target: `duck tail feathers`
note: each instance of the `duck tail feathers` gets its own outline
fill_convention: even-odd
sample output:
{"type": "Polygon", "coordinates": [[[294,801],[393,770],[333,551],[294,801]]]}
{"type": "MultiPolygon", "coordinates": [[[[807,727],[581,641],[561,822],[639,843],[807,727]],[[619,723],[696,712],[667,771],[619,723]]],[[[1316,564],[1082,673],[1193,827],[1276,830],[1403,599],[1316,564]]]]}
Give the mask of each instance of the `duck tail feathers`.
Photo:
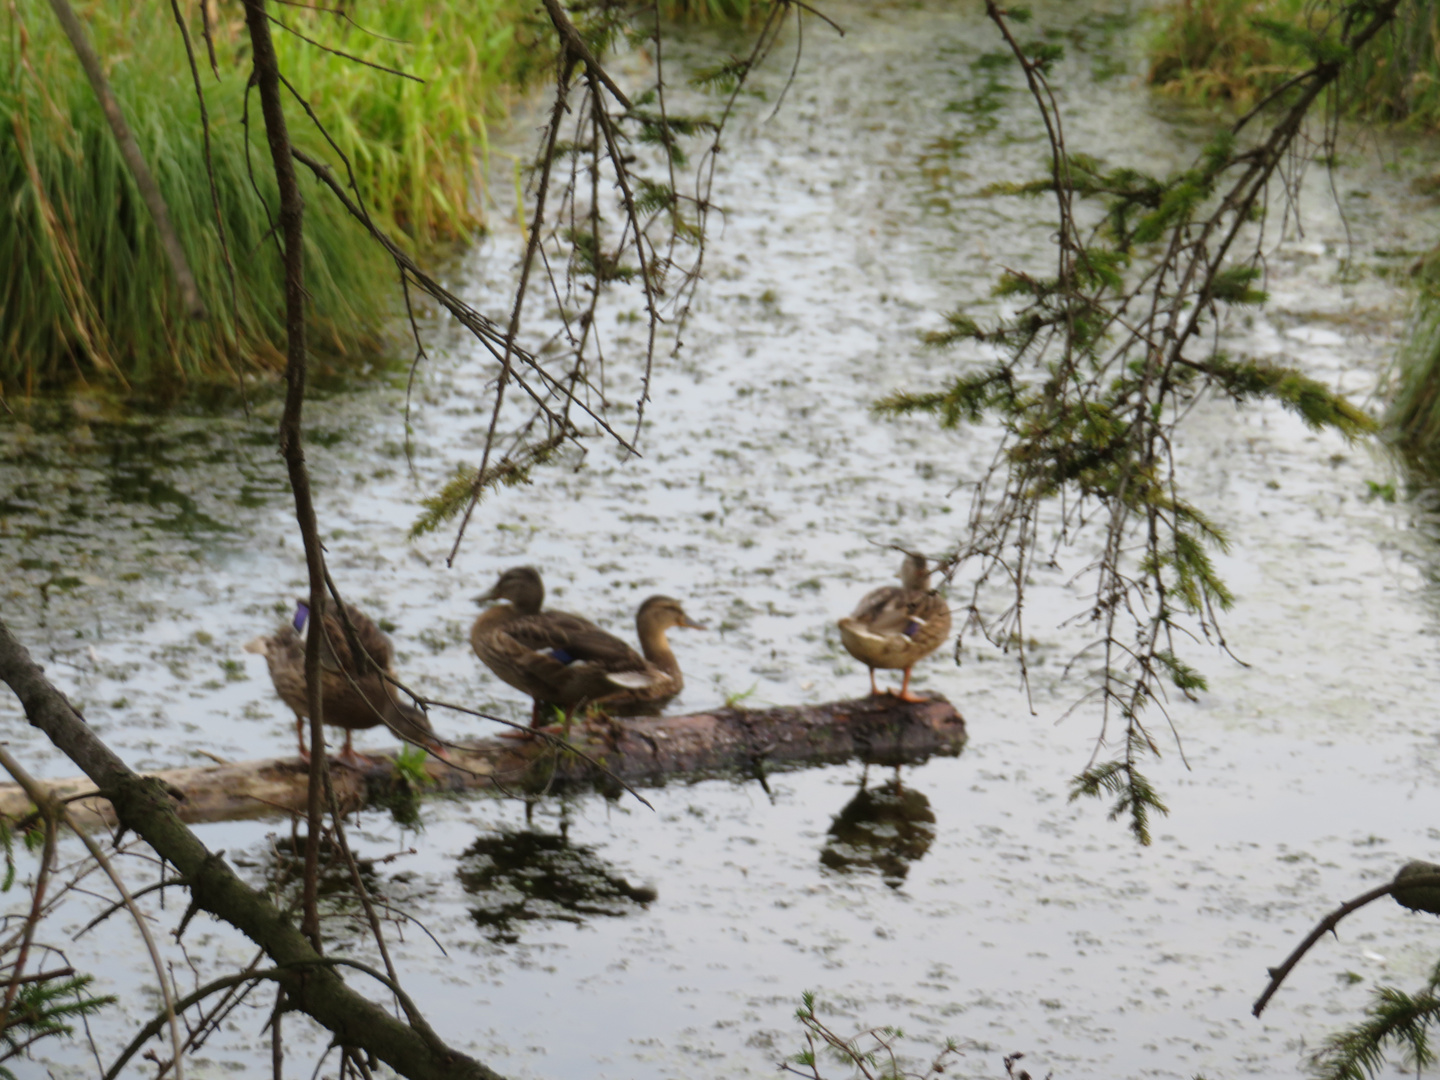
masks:
{"type": "Polygon", "coordinates": [[[642,671],[609,672],[606,677],[609,682],[624,689],[637,690],[647,689],[656,683],[656,676],[642,671]]]}

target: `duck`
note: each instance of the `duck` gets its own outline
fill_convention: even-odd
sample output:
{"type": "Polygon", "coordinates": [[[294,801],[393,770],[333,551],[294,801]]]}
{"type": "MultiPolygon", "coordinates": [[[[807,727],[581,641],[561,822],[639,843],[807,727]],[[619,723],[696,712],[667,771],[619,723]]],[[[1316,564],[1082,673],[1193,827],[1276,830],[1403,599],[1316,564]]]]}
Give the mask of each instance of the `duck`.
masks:
{"type": "Polygon", "coordinates": [[[676,625],[699,628],[672,597],[648,597],[637,614],[637,626],[645,656],[582,616],[544,609],[544,584],[537,569],[525,565],[505,570],[491,589],[475,599],[478,604],[489,605],[473,623],[469,639],[478,658],[503,681],[533,698],[531,727],[542,727],[545,705],[558,706],[567,719],[587,704],[646,705],[673,698],[683,686],[683,677],[665,633],[676,625]]]}
{"type": "MultiPolygon", "coordinates": [[[[411,703],[400,700],[395,687],[380,674],[392,675],[393,647],[389,637],[365,614],[349,603],[342,605],[360,645],[375,666],[361,663],[353,656],[341,617],[328,601],[321,617],[321,687],[324,723],[344,729],[346,738],[338,760],[353,766],[363,762],[352,746],[353,731],[384,725],[406,740],[438,752],[440,744],[425,713],[411,703]]],[[[257,637],[244,646],[246,651],[263,655],[277,694],[294,711],[301,760],[310,760],[304,723],[309,714],[305,674],[305,638],[301,635],[312,613],[308,600],[299,600],[292,620],[273,634],[257,637]]]]}
{"type": "Polygon", "coordinates": [[[673,628],[707,630],[706,626],[694,621],[686,614],[680,601],[666,595],[653,595],[644,600],[638,608],[635,620],[637,635],[647,666],[654,669],[659,676],[647,687],[625,691],[606,699],[605,706],[608,711],[643,712],[663,704],[680,693],[684,687],[683,673],[668,640],[668,631],[673,628]]]}
{"type": "Polygon", "coordinates": [[[913,665],[940,647],[951,630],[951,615],[947,603],[928,586],[929,570],[924,556],[907,554],[900,571],[901,585],[877,588],[864,596],[852,614],[838,621],[842,643],[850,654],[869,668],[872,697],[881,695],[875,680],[875,669],[903,669],[904,674],[900,691],[887,691],[907,703],[928,700],[911,692],[909,686],[913,665]]]}

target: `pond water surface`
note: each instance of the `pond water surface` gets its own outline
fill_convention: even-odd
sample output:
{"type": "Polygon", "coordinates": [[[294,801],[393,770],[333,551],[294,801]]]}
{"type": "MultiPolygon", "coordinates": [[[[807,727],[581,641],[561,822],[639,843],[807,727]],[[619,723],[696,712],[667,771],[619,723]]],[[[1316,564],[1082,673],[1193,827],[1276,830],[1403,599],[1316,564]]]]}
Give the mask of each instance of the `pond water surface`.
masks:
{"type": "MultiPolygon", "coordinates": [[[[1440,857],[1440,732],[1435,721],[1437,521],[1417,505],[1373,495],[1391,471],[1372,451],[1308,429],[1277,408],[1206,403],[1191,418],[1181,451],[1195,501],[1229,530],[1234,547],[1217,562],[1238,599],[1225,631],[1240,664],[1197,644],[1188,657],[1210,677],[1210,692],[1175,709],[1189,770],[1172,748],[1149,771],[1171,809],[1145,850],[1096,803],[1068,803],[1067,781],[1087,763],[1098,726],[1083,710],[1056,724],[1078,692],[1059,672],[1081,640],[1059,625],[1082,601],[1057,577],[1032,591],[1032,711],[1012,659],[967,641],[958,666],[940,654],[917,671],[918,685],[955,701],[970,726],[966,751],[890,775],[855,763],[747,781],[710,780],[647,792],[656,809],[584,794],[524,805],[485,797],[426,803],[419,834],[378,811],[362,815],[354,842],[374,863],[374,886],[445,945],[408,926],[392,946],[406,986],[444,1037],[512,1077],[724,1078],[766,1074],[802,1044],[793,1009],[808,988],[838,1030],[893,1023],[922,1058],[948,1035],[961,1040],[960,1076],[999,1077],[1007,1052],[1055,1078],[1296,1076],[1324,1034],[1355,1017],[1378,981],[1418,987],[1440,951],[1435,923],[1386,905],[1355,915],[1305,962],[1260,1021],[1248,1013],[1267,972],[1329,908],[1389,877],[1405,859],[1440,857]]],[[[1013,74],[985,61],[1000,45],[977,5],[840,2],[826,7],[848,30],[842,41],[814,25],[783,109],[771,115],[790,62],[777,58],[729,138],[715,197],[727,209],[681,357],[658,370],[642,459],[623,460],[598,441],[580,468],[560,467],[484,503],[454,570],[445,535],[407,541],[418,503],[483,437],[490,370],[461,337],[437,325],[414,416],[415,475],[406,467],[400,386],[326,396],[310,409],[320,519],[340,588],[394,628],[400,671],[437,695],[521,720],[529,706],[482,670],[464,641],[476,594],[519,561],[540,566],[558,603],[623,629],[643,596],[669,592],[712,629],[675,638],[689,685],[674,709],[705,709],[739,693],[755,704],[832,700],[862,692],[866,673],[841,649],[833,621],[896,569],[890,541],[940,553],[955,541],[994,434],[872,420],[867,406],[890,389],[936,386],[958,361],[920,348],[917,337],[958,304],[983,315],[999,271],[1049,265],[1047,203],[981,197],[985,184],[1039,173],[1040,129],[1013,74]]],[[[244,642],[281,620],[304,578],[269,402],[241,414],[146,419],[88,407],[0,419],[0,605],[13,626],[111,745],[139,769],[291,753],[294,724],[244,642]]],[[[1406,295],[1394,282],[1440,221],[1407,187],[1434,162],[1416,150],[1355,144],[1331,185],[1318,174],[1303,189],[1303,230],[1270,237],[1267,305],[1229,328],[1232,348],[1294,363],[1363,401],[1377,386],[1402,331],[1406,295]]],[[[1162,171],[1188,161],[1214,124],[1148,96],[1132,8],[1100,3],[1040,7],[1037,19],[1067,28],[1062,100],[1072,148],[1162,171]]],[[[66,948],[123,1001],[92,1026],[102,1046],[124,1040],[155,1005],[133,930],[117,923],[66,948]]],[[[265,1000],[234,1014],[191,1066],[191,1076],[267,1068],[265,1000]]],[[[516,254],[515,232],[502,229],[466,257],[457,285],[484,310],[504,310],[516,254]]],[[[264,881],[289,827],[254,821],[201,827],[203,839],[264,881]]],[[[200,973],[251,957],[227,929],[199,919],[184,939],[200,973]]],[[[29,732],[8,696],[0,705],[12,749],[48,776],[75,771],[29,732]]],[[[326,1041],[296,1018],[286,1022],[295,1075],[307,1075],[326,1041]]],[[[94,1070],[80,1041],[44,1052],[63,1076],[94,1070]]],[[[612,355],[642,347],[641,323],[607,322],[612,355]]],[[[361,935],[337,922],[338,950],[369,955],[361,935]]],[[[469,737],[492,725],[442,718],[442,730],[469,737]]],[[[718,44],[701,34],[686,49],[710,58],[718,44]]],[[[65,914],[77,929],[92,910],[79,900],[65,914]]],[[[181,914],[173,898],[155,916],[167,927],[181,914]]],[[[635,397],[617,367],[612,398],[635,397]]]]}

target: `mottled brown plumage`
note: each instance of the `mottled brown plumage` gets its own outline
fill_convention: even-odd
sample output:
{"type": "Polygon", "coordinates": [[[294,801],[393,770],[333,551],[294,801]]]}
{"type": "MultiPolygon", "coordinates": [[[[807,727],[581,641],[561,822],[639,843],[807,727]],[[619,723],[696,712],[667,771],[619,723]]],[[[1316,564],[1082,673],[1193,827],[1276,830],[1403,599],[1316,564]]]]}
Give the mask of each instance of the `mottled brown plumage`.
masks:
{"type": "Polygon", "coordinates": [[[639,607],[636,617],[637,636],[648,667],[654,671],[656,678],[649,686],[622,692],[605,700],[605,708],[611,711],[632,713],[647,711],[662,704],[680,693],[684,686],[683,673],[669,643],[667,631],[674,628],[706,629],[686,616],[680,601],[667,596],[657,595],[647,598],[639,607]]]}
{"type": "Polygon", "coordinates": [[[838,624],[845,649],[870,668],[871,694],[878,695],[874,674],[876,668],[903,669],[904,675],[897,697],[910,702],[926,700],[910,693],[909,682],[913,665],[936,649],[948,636],[951,626],[951,615],[947,604],[938,594],[928,588],[928,573],[924,557],[908,554],[901,568],[902,586],[884,586],[868,593],[850,616],[840,619],[838,624]]]}
{"type": "Polygon", "coordinates": [[[533,698],[532,727],[541,725],[544,705],[556,705],[568,716],[587,704],[616,702],[624,704],[655,702],[675,695],[684,683],[664,632],[672,626],[693,626],[677,602],[665,597],[651,597],[642,607],[641,641],[651,655],[649,659],[587,619],[569,613],[543,610],[544,588],[539,573],[531,567],[518,567],[505,571],[491,590],[476,600],[481,604],[497,601],[476,619],[470,634],[471,645],[480,660],[502,680],[533,698]]]}
{"type": "MultiPolygon", "coordinates": [[[[357,759],[352,746],[352,731],[385,725],[406,740],[434,748],[437,744],[425,712],[398,698],[398,692],[376,669],[392,674],[393,648],[389,638],[366,615],[350,604],[344,605],[358,642],[374,666],[353,654],[341,618],[331,603],[322,617],[320,672],[324,723],[345,729],[345,743],[340,758],[351,763],[357,759]]],[[[301,757],[308,757],[304,720],[309,716],[305,676],[305,642],[300,633],[310,614],[307,601],[301,600],[294,620],[273,634],[256,638],[245,646],[246,650],[264,655],[274,685],[282,700],[294,710],[301,757]]]]}

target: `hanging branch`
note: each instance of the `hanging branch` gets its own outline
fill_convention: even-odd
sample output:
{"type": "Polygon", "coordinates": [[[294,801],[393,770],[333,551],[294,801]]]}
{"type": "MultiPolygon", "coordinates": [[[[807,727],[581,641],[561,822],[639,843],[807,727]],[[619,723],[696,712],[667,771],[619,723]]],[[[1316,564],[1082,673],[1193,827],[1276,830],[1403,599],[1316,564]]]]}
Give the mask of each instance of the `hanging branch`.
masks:
{"type": "MultiPolygon", "coordinates": [[[[184,1080],[183,1056],[175,1003],[166,971],[145,916],[138,908],[127,886],[97,843],[76,824],[65,805],[53,799],[4,746],[0,744],[0,766],[24,789],[47,823],[47,856],[53,856],[53,838],[55,830],[61,823],[67,826],[79,839],[97,865],[101,868],[119,893],[121,905],[128,910],[141,936],[154,970],[164,1007],[161,1017],[170,1037],[172,1052],[172,1064],[177,1080],[184,1080]]],[[[12,999],[8,990],[4,1009],[9,1010],[12,999]]]]}
{"type": "Polygon", "coordinates": [[[1007,268],[994,291],[1019,309],[989,327],[958,311],[930,341],[938,346],[966,342],[995,358],[964,371],[940,391],[893,394],[875,406],[885,416],[928,412],[949,428],[993,414],[1001,423],[1003,439],[972,497],[967,535],[948,561],[947,576],[970,575],[969,629],[1018,654],[1027,688],[1025,601],[1030,577],[1086,538],[1097,548],[1074,579],[1090,583],[1089,604],[1070,621],[1096,625],[1099,636],[1071,661],[1101,653],[1099,680],[1076,706],[1099,700],[1101,721],[1090,763],[1073,782],[1072,796],[1113,796],[1111,817],[1125,815],[1137,840],[1148,843],[1150,814],[1168,811],[1138,766],[1159,752],[1146,712],[1156,708],[1179,742],[1167,705],[1171,690],[1189,698],[1206,685],[1202,676],[1179,658],[1177,637],[1201,637],[1226,647],[1217,617],[1233,600],[1208,551],[1227,547],[1226,534],[1183,495],[1175,463],[1175,441],[1196,400],[1214,391],[1240,402],[1269,397],[1305,420],[1353,439],[1374,429],[1369,416],[1300,371],[1264,361],[1232,358],[1201,341],[1202,328],[1219,332],[1229,306],[1262,304],[1260,254],[1266,191],[1284,161],[1297,153],[1304,118],[1349,62],[1392,18],[1400,0],[1353,0],[1312,46],[1314,65],[1289,85],[1286,108],[1263,138],[1242,148],[1235,130],[1219,132],[1192,167],[1163,180],[1128,168],[1109,168],[1068,148],[1050,75],[1063,50],[1048,41],[1021,43],[1013,28],[1023,17],[988,0],[987,10],[1019,67],[1042,120],[1049,151],[1049,176],[1035,182],[994,184],[990,194],[1053,195],[1058,219],[1054,278],[1007,268]],[[1077,200],[1093,200],[1104,212],[1088,230],[1077,218],[1077,200]],[[1113,759],[1099,760],[1118,719],[1120,750],[1113,759]],[[997,612],[987,603],[992,586],[1006,598],[997,612]],[[1249,235],[1256,242],[1246,255],[1231,254],[1249,235]]]}
{"type": "Polygon", "coordinates": [[[1413,890],[1440,890],[1440,874],[1434,864],[1414,863],[1402,868],[1393,880],[1342,904],[1324,917],[1296,947],[1280,966],[1267,970],[1271,978],[1265,990],[1252,1006],[1252,1015],[1258,1018],[1290,973],[1307,952],[1327,934],[1333,934],[1341,920],[1376,900],[1394,894],[1398,901],[1414,910],[1423,910],[1436,913],[1433,891],[1428,899],[1423,894],[1414,898],[1423,902],[1417,903],[1405,896],[1413,890]]]}
{"type": "Polygon", "coordinates": [[[727,96],[720,120],[676,114],[669,106],[662,67],[658,13],[647,35],[655,42],[656,69],[653,83],[641,92],[626,92],[598,59],[612,40],[630,33],[628,10],[612,1],[568,10],[560,0],[544,0],[544,9],[560,43],[552,103],[533,167],[529,220],[510,320],[498,351],[499,372],[478,466],[464,466],[430,499],[411,532],[421,534],[460,519],[447,561],[453,565],[474,511],[487,490],[526,481],[534,467],[548,461],[567,443],[584,451],[585,422],[631,455],[638,453],[656,359],[666,346],[676,351],[701,272],[715,163],[724,129],[747,77],[772,49],[786,12],[810,10],[792,0],[773,0],[748,61],[727,64],[722,83],[727,96]],[[646,313],[644,356],[635,360],[638,386],[628,438],[617,434],[606,392],[605,348],[599,316],[602,298],[614,306],[633,296],[646,313]],[[544,334],[546,348],[532,347],[528,364],[541,378],[523,411],[505,398],[527,332],[544,334]],[[537,260],[556,305],[554,325],[527,328],[525,295],[534,285],[537,260]],[[696,195],[686,197],[677,188],[677,170],[687,163],[686,144],[707,138],[696,173],[696,195]]]}
{"type": "MultiPolygon", "coordinates": [[[[257,87],[280,198],[279,217],[284,259],[287,345],[286,398],[278,433],[280,450],[286,462],[307,565],[310,611],[318,613],[325,610],[326,570],[303,445],[302,418],[308,363],[306,333],[303,238],[303,201],[295,172],[280,90],[280,74],[263,0],[245,0],[246,20],[253,51],[253,84],[257,87]]],[[[308,622],[304,667],[311,738],[305,882],[302,905],[302,927],[317,952],[321,951],[318,905],[318,860],[327,763],[323,724],[323,699],[320,673],[321,619],[317,617],[308,622]]]]}

